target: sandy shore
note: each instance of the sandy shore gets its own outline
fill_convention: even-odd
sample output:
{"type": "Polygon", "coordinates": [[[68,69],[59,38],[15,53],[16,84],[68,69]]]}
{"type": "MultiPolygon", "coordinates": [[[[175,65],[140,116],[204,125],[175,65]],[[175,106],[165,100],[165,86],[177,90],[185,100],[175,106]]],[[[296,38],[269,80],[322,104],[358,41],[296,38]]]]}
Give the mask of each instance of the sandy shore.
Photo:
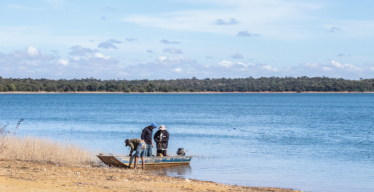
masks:
{"type": "Polygon", "coordinates": [[[39,92],[27,92],[16,91],[12,92],[0,92],[0,94],[211,94],[230,93],[249,93],[247,94],[256,93],[281,93],[285,94],[294,93],[322,93],[320,94],[327,93],[337,93],[335,94],[344,93],[374,93],[374,92],[291,92],[271,92],[267,91],[261,92],[143,92],[145,93],[137,92],[132,92],[128,93],[122,92],[98,92],[100,91],[94,92],[47,92],[43,91],[39,92]]]}
{"type": "Polygon", "coordinates": [[[38,163],[23,161],[0,159],[0,191],[15,192],[22,191],[26,192],[37,191],[101,191],[105,192],[122,191],[200,191],[239,191],[262,192],[289,192],[294,191],[289,189],[248,187],[228,185],[205,181],[191,180],[176,178],[160,175],[155,175],[149,172],[137,171],[125,169],[83,166],[79,167],[64,166],[44,163],[38,163]]]}

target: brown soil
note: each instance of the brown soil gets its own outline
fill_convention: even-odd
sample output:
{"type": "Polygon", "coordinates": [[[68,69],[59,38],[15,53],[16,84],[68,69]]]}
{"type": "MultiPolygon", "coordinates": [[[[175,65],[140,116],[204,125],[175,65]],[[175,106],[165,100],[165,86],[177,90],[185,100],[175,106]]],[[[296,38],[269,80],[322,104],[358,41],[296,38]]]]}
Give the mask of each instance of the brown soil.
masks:
{"type": "Polygon", "coordinates": [[[101,191],[105,192],[124,191],[202,191],[239,191],[262,192],[289,192],[294,191],[287,189],[246,187],[240,186],[226,185],[212,182],[193,180],[189,180],[159,175],[154,175],[149,172],[144,172],[140,170],[136,171],[132,170],[115,168],[105,168],[101,167],[97,168],[89,166],[71,167],[73,166],[65,166],[43,163],[39,163],[1,159],[0,162],[0,191],[15,192],[21,191],[25,192],[38,191],[101,191]]]}

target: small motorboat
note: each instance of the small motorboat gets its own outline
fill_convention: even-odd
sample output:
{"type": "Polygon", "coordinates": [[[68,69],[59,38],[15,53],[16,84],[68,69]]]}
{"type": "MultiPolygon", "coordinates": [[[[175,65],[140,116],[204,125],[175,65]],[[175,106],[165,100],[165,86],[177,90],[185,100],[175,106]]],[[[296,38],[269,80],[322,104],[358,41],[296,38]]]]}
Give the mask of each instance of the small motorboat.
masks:
{"type": "MultiPolygon", "coordinates": [[[[146,170],[147,169],[154,168],[171,167],[172,166],[187,165],[189,164],[193,156],[153,156],[151,157],[144,157],[146,170]]],[[[97,155],[97,157],[107,165],[110,166],[129,168],[129,164],[131,160],[132,162],[131,167],[134,167],[134,157],[126,156],[101,155],[97,155]]],[[[138,162],[137,167],[141,167],[142,165],[141,158],[138,158],[138,162]]]]}

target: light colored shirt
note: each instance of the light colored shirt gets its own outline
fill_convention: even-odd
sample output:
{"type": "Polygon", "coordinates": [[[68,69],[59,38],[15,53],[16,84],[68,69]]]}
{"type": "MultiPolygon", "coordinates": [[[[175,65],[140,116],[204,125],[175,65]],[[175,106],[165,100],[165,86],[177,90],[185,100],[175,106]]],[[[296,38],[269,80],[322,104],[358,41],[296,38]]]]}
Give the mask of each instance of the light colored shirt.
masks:
{"type": "Polygon", "coordinates": [[[138,147],[140,143],[145,143],[144,140],[139,139],[135,138],[134,139],[130,139],[129,142],[130,150],[131,148],[130,154],[132,154],[136,149],[138,147]]]}

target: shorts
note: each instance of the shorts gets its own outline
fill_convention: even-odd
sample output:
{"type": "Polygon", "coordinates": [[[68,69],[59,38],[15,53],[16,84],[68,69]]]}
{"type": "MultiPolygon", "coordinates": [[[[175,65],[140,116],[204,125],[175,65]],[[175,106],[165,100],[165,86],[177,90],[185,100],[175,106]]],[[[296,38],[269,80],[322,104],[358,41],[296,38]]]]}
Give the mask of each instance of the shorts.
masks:
{"type": "Polygon", "coordinates": [[[143,157],[144,157],[145,153],[145,147],[142,147],[146,145],[145,143],[140,143],[136,149],[135,156],[136,157],[140,157],[138,156],[143,157]]]}

